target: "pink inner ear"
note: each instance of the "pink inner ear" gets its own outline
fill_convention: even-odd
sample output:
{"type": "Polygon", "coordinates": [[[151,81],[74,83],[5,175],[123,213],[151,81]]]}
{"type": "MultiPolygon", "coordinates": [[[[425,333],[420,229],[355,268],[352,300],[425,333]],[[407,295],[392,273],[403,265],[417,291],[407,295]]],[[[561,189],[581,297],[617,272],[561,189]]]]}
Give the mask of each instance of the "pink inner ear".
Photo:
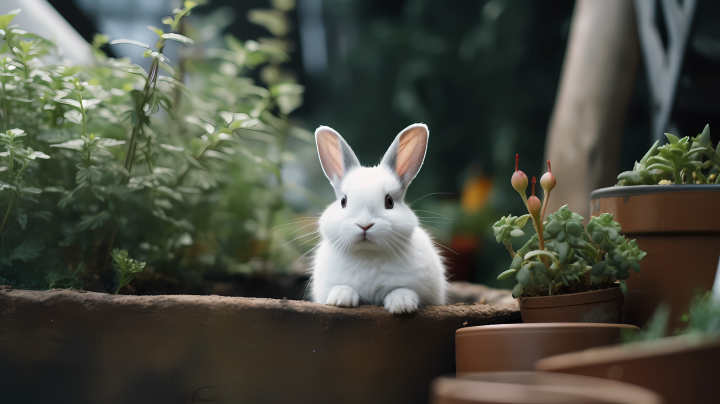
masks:
{"type": "Polygon", "coordinates": [[[317,137],[318,145],[318,150],[323,167],[331,181],[334,174],[340,179],[343,179],[343,161],[338,139],[336,135],[329,131],[321,131],[317,137]]]}
{"type": "Polygon", "coordinates": [[[403,133],[399,141],[397,154],[396,167],[396,171],[399,177],[403,178],[408,172],[412,172],[416,173],[422,163],[427,143],[427,135],[424,127],[415,127],[403,133]]]}

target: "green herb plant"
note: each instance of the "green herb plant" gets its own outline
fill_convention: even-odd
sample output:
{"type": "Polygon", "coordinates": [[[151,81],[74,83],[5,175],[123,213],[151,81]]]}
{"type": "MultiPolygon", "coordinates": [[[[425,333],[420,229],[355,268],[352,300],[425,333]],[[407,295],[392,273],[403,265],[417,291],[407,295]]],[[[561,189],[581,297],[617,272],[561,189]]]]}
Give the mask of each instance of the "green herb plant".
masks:
{"type": "Polygon", "coordinates": [[[687,137],[679,138],[669,133],[665,134],[669,143],[661,146],[659,140],[655,142],[651,148],[639,162],[635,162],[633,170],[624,172],[618,175],[618,185],[625,186],[631,185],[680,184],[720,184],[720,142],[715,149],[711,142],[709,125],[705,125],[704,131],[695,137],[687,137]]]}
{"type": "Polygon", "coordinates": [[[121,289],[132,281],[138,273],[142,271],[146,266],[146,262],[139,262],[128,257],[128,250],[122,250],[115,248],[111,254],[113,261],[112,267],[118,278],[118,285],[114,293],[114,294],[118,294],[121,289]]]}
{"type": "Polygon", "coordinates": [[[283,44],[288,31],[276,29],[292,11],[294,2],[274,1],[268,18],[255,19],[277,32],[274,38],[242,41],[229,35],[216,42],[216,37],[229,22],[216,15],[191,17],[198,4],[188,0],[170,16],[162,19],[163,28],[149,27],[158,37],[154,45],[97,35],[92,45],[96,61],[94,66],[52,65],[43,56],[57,53],[55,44],[11,24],[20,9],[0,17],[0,143],[5,147],[0,156],[0,278],[17,288],[45,288],[65,285],[114,292],[124,272],[108,277],[113,250],[119,248],[148,265],[137,280],[166,279],[190,291],[206,276],[252,275],[285,271],[299,254],[292,245],[281,248],[271,230],[279,219],[289,219],[295,213],[282,202],[286,186],[280,174],[284,164],[293,159],[294,152],[285,146],[291,140],[295,147],[312,147],[312,135],[293,124],[288,115],[302,104],[303,88],[283,66],[291,57],[283,44]],[[126,59],[108,58],[103,50],[110,46],[134,46],[151,62],[148,71],[126,59]],[[179,60],[171,61],[163,54],[167,46],[181,46],[179,60]],[[264,84],[249,78],[257,70],[264,84]]]}
{"type": "Polygon", "coordinates": [[[566,204],[558,212],[549,215],[545,221],[545,208],[556,182],[548,160],[548,171],[540,180],[545,193],[543,203],[535,196],[536,178],[532,178],[532,193],[530,199],[525,195],[528,183],[527,175],[518,170],[519,156],[517,154],[515,171],[511,180],[512,186],[521,196],[530,214],[518,217],[509,215],[492,225],[497,242],[504,244],[512,259],[511,267],[499,275],[497,279],[504,279],[513,275],[518,282],[512,290],[513,297],[548,296],[604,289],[614,287],[617,281],[623,293],[627,295],[625,280],[630,276],[629,269],[639,272],[641,268],[639,262],[647,254],[639,250],[635,240],[629,240],[620,234],[621,227],[610,214],[592,217],[586,228],[582,223],[583,217],[569,210],[566,204]],[[511,239],[525,235],[522,229],[530,218],[533,222],[535,233],[516,253],[513,249],[511,239]]]}
{"type": "MultiPolygon", "coordinates": [[[[673,335],[685,335],[694,340],[720,338],[720,300],[710,292],[694,294],[690,302],[688,312],[682,315],[681,320],[686,323],[685,328],[674,330],[673,335]]],[[[636,342],[657,340],[668,336],[668,325],[670,317],[670,308],[668,304],[661,303],[651,318],[641,330],[629,329],[623,331],[623,342],[636,342]]]]}

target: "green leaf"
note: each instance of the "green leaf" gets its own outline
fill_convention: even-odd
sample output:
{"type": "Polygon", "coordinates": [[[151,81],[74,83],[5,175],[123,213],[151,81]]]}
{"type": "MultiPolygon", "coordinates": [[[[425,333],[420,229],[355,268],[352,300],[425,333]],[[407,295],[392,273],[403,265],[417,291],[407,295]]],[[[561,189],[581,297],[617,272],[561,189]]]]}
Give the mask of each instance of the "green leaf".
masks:
{"type": "Polygon", "coordinates": [[[510,231],[510,236],[513,237],[521,237],[525,235],[525,233],[521,230],[517,229],[513,229],[515,230],[510,231]]]}
{"type": "Polygon", "coordinates": [[[528,261],[530,258],[538,256],[544,256],[549,258],[554,262],[558,262],[558,254],[553,253],[548,251],[541,251],[538,250],[527,253],[523,258],[524,261],[528,261]]]}
{"type": "Polygon", "coordinates": [[[599,277],[603,275],[604,275],[605,271],[607,268],[607,263],[603,261],[602,261],[593,265],[591,270],[591,274],[594,276],[599,277]]]}
{"type": "Polygon", "coordinates": [[[289,27],[290,23],[285,13],[279,10],[263,9],[253,9],[248,12],[247,17],[249,21],[255,24],[263,26],[275,36],[285,36],[289,31],[289,27]]]}
{"type": "Polygon", "coordinates": [[[515,286],[512,290],[512,296],[516,298],[522,296],[524,290],[523,286],[519,283],[515,285],[515,286]]]}
{"type": "Polygon", "coordinates": [[[165,35],[164,31],[156,27],[152,26],[148,26],[147,28],[152,31],[158,35],[158,37],[163,37],[163,35],[165,35]]]}
{"type": "Polygon", "coordinates": [[[69,99],[59,99],[61,100],[56,100],[56,102],[63,104],[69,105],[79,110],[81,109],[81,105],[77,100],[69,99]]]}
{"type": "Polygon", "coordinates": [[[530,265],[527,264],[521,268],[517,273],[517,279],[520,284],[526,287],[531,287],[533,284],[532,277],[530,271],[530,265]]]}
{"type": "Polygon", "coordinates": [[[74,139],[63,143],[50,145],[50,147],[57,147],[70,149],[82,151],[85,143],[84,140],[80,139],[74,139]]]}
{"type": "Polygon", "coordinates": [[[102,211],[97,214],[93,215],[83,215],[81,220],[75,228],[79,231],[89,228],[92,230],[102,226],[105,220],[111,215],[106,211],[102,211]]]}
{"type": "Polygon", "coordinates": [[[117,39],[119,40],[114,40],[109,43],[110,45],[123,44],[129,44],[137,46],[144,48],[150,48],[150,45],[138,41],[126,39],[117,39]]]}
{"type": "Polygon", "coordinates": [[[679,139],[679,138],[671,134],[667,133],[665,133],[665,135],[670,143],[670,144],[674,144],[678,143],[679,139]]]}
{"type": "Polygon", "coordinates": [[[28,215],[25,213],[19,213],[18,216],[18,222],[20,226],[23,230],[26,228],[27,221],[28,219],[28,215]]]}
{"type": "Polygon", "coordinates": [[[628,296],[628,291],[627,286],[625,280],[619,280],[619,286],[622,292],[624,297],[627,298],[628,296]]]}
{"type": "Polygon", "coordinates": [[[178,34],[172,33],[167,33],[160,35],[165,39],[176,41],[185,44],[195,44],[194,40],[186,36],[178,34]]]}
{"type": "Polygon", "coordinates": [[[669,171],[673,171],[673,168],[670,166],[657,163],[658,164],[654,164],[648,167],[648,170],[656,170],[669,171]]]}
{"type": "Polygon", "coordinates": [[[514,224],[516,226],[520,229],[524,228],[530,218],[530,215],[528,214],[518,217],[514,224]]]}
{"type": "Polygon", "coordinates": [[[5,30],[7,30],[9,23],[13,20],[15,16],[21,12],[21,9],[15,9],[3,15],[0,15],[0,29],[5,30]]]}
{"type": "Polygon", "coordinates": [[[517,272],[517,270],[515,269],[509,269],[498,275],[497,279],[499,280],[508,278],[508,277],[517,272]]]}

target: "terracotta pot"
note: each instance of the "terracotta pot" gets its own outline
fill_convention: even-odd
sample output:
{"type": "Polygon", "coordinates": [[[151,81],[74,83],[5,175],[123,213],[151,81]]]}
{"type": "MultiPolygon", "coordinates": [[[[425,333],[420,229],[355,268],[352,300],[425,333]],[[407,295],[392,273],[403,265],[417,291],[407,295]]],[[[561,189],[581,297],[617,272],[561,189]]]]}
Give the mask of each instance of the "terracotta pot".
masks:
{"type": "Polygon", "coordinates": [[[521,315],[524,323],[572,322],[589,323],[621,323],[623,300],[623,294],[619,288],[615,287],[610,289],[553,296],[521,298],[518,299],[521,311],[521,315]]]}
{"type": "Polygon", "coordinates": [[[720,252],[720,216],[716,213],[720,204],[720,185],[651,185],[604,188],[591,193],[591,216],[598,216],[602,213],[612,213],[615,221],[622,225],[622,234],[637,240],[638,247],[649,254],[640,262],[642,268],[640,274],[630,270],[631,276],[626,280],[629,292],[625,306],[623,322],[641,326],[645,324],[661,301],[670,303],[672,311],[669,330],[682,326],[678,318],[687,310],[692,295],[699,289],[709,290],[712,286],[718,267],[720,252]],[[693,276],[687,276],[690,270],[693,276]]]}
{"type": "Polygon", "coordinates": [[[458,375],[481,372],[502,371],[524,371],[533,370],[533,366],[536,361],[545,357],[616,343],[620,337],[620,330],[628,328],[637,329],[636,326],[620,324],[575,323],[539,323],[535,324],[505,324],[468,327],[457,330],[455,334],[456,369],[458,375]]]}
{"type": "Polygon", "coordinates": [[[658,404],[664,401],[655,393],[640,387],[614,381],[580,376],[537,372],[499,372],[473,374],[461,378],[441,377],[434,380],[431,387],[432,404],[507,403],[555,403],[559,404],[568,403],[599,403],[658,404]]]}
{"type": "Polygon", "coordinates": [[[720,339],[702,342],[689,342],[686,336],[667,338],[660,340],[614,347],[595,348],[580,352],[565,354],[543,359],[536,363],[536,369],[545,371],[567,373],[617,380],[648,388],[659,393],[669,404],[718,402],[717,384],[718,380],[717,364],[720,363],[720,339]]]}

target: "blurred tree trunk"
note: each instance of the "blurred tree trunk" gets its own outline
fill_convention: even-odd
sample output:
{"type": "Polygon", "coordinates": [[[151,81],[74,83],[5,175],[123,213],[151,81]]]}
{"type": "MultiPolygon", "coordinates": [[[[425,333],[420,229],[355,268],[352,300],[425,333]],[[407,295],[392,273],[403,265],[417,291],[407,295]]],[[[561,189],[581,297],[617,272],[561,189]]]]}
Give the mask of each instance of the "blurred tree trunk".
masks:
{"type": "Polygon", "coordinates": [[[546,147],[546,154],[551,162],[553,172],[558,182],[552,193],[547,211],[552,214],[565,204],[588,220],[589,212],[589,194],[593,189],[615,185],[626,109],[632,92],[639,54],[639,47],[633,3],[628,0],[578,0],[575,7],[570,35],[556,102],[550,123],[546,147]]]}

